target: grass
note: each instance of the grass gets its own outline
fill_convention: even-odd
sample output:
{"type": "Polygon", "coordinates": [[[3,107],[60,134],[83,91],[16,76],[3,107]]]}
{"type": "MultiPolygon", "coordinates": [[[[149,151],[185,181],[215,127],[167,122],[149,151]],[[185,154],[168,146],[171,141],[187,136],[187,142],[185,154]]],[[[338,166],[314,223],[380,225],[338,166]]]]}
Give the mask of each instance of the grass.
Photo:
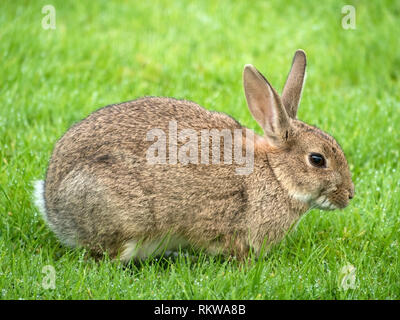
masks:
{"type": "Polygon", "coordinates": [[[400,25],[400,3],[395,1],[326,1],[319,3],[304,1],[283,2],[279,1],[203,1],[199,2],[141,1],[50,1],[56,9],[56,30],[43,30],[41,10],[49,1],[9,1],[0,3],[0,298],[8,299],[400,299],[400,164],[400,58],[398,30],[400,25]],[[252,63],[267,76],[271,83],[280,91],[285,80],[293,54],[297,48],[303,48],[308,54],[309,63],[307,80],[298,118],[322,128],[336,137],[347,155],[356,188],[356,196],[346,210],[333,212],[311,211],[302,220],[296,232],[291,233],[263,259],[248,267],[241,268],[238,263],[205,256],[200,252],[190,252],[197,258],[188,258],[181,252],[176,259],[168,258],[148,261],[127,268],[106,258],[98,262],[88,258],[83,249],[71,250],[61,246],[39,215],[31,200],[32,180],[43,177],[55,141],[73,124],[100,107],[146,95],[171,96],[193,100],[207,108],[228,113],[245,125],[261,133],[246,107],[241,78],[243,64],[252,63]],[[341,27],[341,7],[351,3],[356,9],[356,30],[346,30],[341,27]],[[352,265],[356,268],[354,287],[344,291],[339,285],[342,266],[352,265]],[[46,265],[54,266],[56,273],[56,289],[46,289],[41,285],[45,275],[42,271],[46,265]]]}

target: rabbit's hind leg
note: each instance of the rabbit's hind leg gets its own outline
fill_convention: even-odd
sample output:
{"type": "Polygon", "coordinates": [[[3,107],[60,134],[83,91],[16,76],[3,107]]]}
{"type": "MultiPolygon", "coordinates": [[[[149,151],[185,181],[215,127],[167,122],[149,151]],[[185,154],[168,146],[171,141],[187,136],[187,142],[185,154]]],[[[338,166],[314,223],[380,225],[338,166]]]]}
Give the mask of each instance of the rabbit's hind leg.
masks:
{"type": "Polygon", "coordinates": [[[64,244],[73,247],[79,245],[87,247],[92,250],[97,251],[106,249],[109,244],[115,242],[110,236],[114,238],[112,227],[113,226],[112,215],[108,213],[109,209],[104,188],[99,182],[95,175],[83,169],[75,169],[70,172],[56,185],[50,178],[46,183],[46,213],[47,221],[50,227],[64,244]]]}

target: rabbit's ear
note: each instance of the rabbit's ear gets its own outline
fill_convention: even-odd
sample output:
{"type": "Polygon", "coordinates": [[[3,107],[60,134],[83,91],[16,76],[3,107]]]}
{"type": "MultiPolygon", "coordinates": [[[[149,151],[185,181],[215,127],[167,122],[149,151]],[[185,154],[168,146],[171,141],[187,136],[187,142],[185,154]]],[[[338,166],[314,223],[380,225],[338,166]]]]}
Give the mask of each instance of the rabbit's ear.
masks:
{"type": "Polygon", "coordinates": [[[306,53],[300,49],[296,51],[293,59],[291,69],[288,76],[283,90],[282,97],[282,101],[286,109],[287,113],[292,119],[296,118],[297,111],[301,97],[302,90],[305,78],[306,62],[306,53]]]}
{"type": "Polygon", "coordinates": [[[265,136],[272,145],[277,146],[281,144],[285,139],[290,125],[290,121],[282,102],[279,96],[261,73],[251,65],[246,65],[244,69],[243,76],[244,89],[249,109],[257,122],[264,129],[265,136]]]}

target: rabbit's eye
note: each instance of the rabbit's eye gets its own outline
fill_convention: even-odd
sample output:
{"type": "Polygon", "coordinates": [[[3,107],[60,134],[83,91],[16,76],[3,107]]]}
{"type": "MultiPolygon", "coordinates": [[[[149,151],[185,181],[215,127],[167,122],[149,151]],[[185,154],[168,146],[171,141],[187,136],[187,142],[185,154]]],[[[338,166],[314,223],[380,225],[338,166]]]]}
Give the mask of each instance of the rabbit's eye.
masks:
{"type": "Polygon", "coordinates": [[[320,154],[316,153],[311,153],[309,156],[309,160],[312,165],[319,168],[325,168],[326,166],[326,161],[324,157],[320,154]]]}

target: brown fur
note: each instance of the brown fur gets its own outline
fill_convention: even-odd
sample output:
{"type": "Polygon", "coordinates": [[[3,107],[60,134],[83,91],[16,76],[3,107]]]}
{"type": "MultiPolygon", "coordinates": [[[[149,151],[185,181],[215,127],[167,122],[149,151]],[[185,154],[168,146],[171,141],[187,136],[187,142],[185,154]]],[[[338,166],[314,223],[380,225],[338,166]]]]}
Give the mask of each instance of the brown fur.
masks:
{"type": "MultiPolygon", "coordinates": [[[[146,160],[146,151],[153,142],[146,141],[146,133],[153,128],[160,128],[167,133],[169,120],[177,120],[178,129],[191,128],[198,132],[202,129],[240,129],[247,132],[238,122],[225,114],[208,111],[193,102],[168,98],[149,97],[102,108],[69,129],[55,146],[47,171],[44,197],[49,225],[65,244],[86,246],[96,255],[106,251],[113,257],[121,253],[131,240],[147,244],[169,235],[178,236],[196,247],[204,248],[210,252],[245,257],[251,248],[258,252],[266,238],[270,244],[279,241],[287,231],[311,206],[316,206],[312,199],[304,201],[295,195],[302,194],[317,196],[325,194],[336,207],[341,208],[348,204],[349,195],[354,192],[347,163],[339,145],[329,135],[294,118],[300,98],[303,79],[297,86],[295,81],[305,78],[293,75],[288,78],[286,101],[291,101],[289,117],[283,107],[278,113],[253,110],[249,101],[249,107],[266,132],[265,137],[255,135],[254,170],[250,175],[235,175],[236,164],[149,164],[146,160]],[[324,153],[329,165],[325,171],[311,166],[307,163],[307,155],[310,151],[324,153]],[[264,124],[277,113],[287,117],[279,123],[264,124]],[[286,131],[269,131],[283,126],[286,131]]],[[[256,83],[256,90],[249,84],[250,95],[263,86],[259,79],[252,78],[256,83]]],[[[244,74],[245,82],[254,75],[248,66],[244,74]]],[[[296,73],[306,68],[296,67],[296,56],[293,63],[296,73]]],[[[280,98],[277,94],[274,98],[281,107],[280,98]]],[[[264,109],[273,108],[266,104],[264,109]]]]}

